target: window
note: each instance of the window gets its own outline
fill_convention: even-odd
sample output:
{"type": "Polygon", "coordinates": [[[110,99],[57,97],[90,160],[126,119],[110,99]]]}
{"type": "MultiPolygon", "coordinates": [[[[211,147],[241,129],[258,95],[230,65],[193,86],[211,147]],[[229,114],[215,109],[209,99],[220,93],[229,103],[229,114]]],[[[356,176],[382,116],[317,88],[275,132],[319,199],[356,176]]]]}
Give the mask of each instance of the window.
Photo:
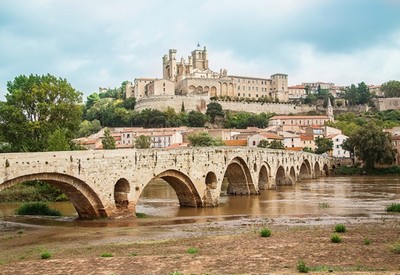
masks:
{"type": "Polygon", "coordinates": [[[240,90],[240,86],[238,86],[238,90],[240,90]]]}
{"type": "Polygon", "coordinates": [[[256,141],[253,141],[253,146],[257,145],[256,144],[256,141]]]}
{"type": "Polygon", "coordinates": [[[240,97],[240,93],[238,93],[239,98],[240,97]]]}

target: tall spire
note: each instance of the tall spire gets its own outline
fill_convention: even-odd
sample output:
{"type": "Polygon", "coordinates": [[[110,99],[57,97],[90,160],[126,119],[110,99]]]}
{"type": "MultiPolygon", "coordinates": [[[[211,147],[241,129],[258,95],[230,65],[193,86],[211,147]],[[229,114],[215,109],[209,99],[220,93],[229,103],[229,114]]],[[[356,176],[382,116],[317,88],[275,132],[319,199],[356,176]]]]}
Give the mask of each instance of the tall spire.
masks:
{"type": "Polygon", "coordinates": [[[328,95],[328,99],[326,111],[326,115],[328,116],[329,120],[333,122],[334,120],[333,108],[331,102],[330,98],[328,95]]]}

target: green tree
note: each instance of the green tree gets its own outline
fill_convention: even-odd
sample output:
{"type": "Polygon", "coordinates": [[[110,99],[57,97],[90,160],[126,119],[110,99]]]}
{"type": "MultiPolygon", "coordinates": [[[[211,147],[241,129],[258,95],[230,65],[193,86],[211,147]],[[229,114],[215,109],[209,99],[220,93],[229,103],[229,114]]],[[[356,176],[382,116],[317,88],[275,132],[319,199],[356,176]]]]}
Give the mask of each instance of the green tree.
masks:
{"type": "Polygon", "coordinates": [[[365,125],[361,127],[346,140],[342,146],[343,149],[354,153],[362,160],[363,160],[367,169],[370,170],[374,168],[375,163],[392,163],[394,156],[394,151],[392,147],[391,139],[389,134],[384,132],[381,128],[374,123],[370,122],[365,125]]]}
{"type": "Polygon", "coordinates": [[[217,116],[224,116],[224,112],[223,112],[221,104],[217,103],[219,102],[211,101],[207,106],[206,115],[210,117],[210,122],[213,123],[214,123],[216,115],[217,116]]]}
{"type": "Polygon", "coordinates": [[[67,131],[64,129],[57,129],[51,134],[50,134],[48,142],[48,146],[47,150],[50,151],[66,151],[71,150],[70,141],[67,137],[67,131]]]}
{"type": "Polygon", "coordinates": [[[333,148],[333,141],[330,139],[322,137],[317,137],[315,141],[317,148],[315,149],[315,153],[318,154],[322,154],[331,151],[333,148]]]}
{"type": "Polygon", "coordinates": [[[302,150],[302,151],[310,153],[314,153],[314,151],[309,147],[304,147],[302,150]]]}
{"type": "Polygon", "coordinates": [[[217,146],[221,146],[224,145],[224,144],[221,138],[214,138],[210,136],[208,132],[202,132],[200,133],[191,135],[188,137],[190,144],[190,146],[197,147],[217,146]]]}
{"type": "Polygon", "coordinates": [[[263,139],[262,141],[261,139],[257,147],[264,148],[269,148],[270,144],[271,143],[267,140],[263,139]]]}
{"type": "Polygon", "coordinates": [[[269,148],[272,149],[285,149],[284,146],[285,145],[281,142],[283,141],[276,140],[272,140],[270,143],[269,148]]]}
{"type": "Polygon", "coordinates": [[[205,123],[205,116],[200,112],[194,111],[190,111],[188,115],[188,123],[190,127],[203,127],[205,123]]]}
{"type": "Polygon", "coordinates": [[[142,149],[150,148],[151,144],[151,138],[149,136],[141,135],[135,140],[135,148],[142,149]]]}
{"type": "Polygon", "coordinates": [[[100,100],[99,94],[97,93],[93,93],[87,97],[86,105],[86,109],[90,109],[96,102],[100,100]]]}
{"type": "Polygon", "coordinates": [[[381,90],[386,98],[399,97],[400,97],[400,81],[397,81],[393,80],[385,83],[381,86],[381,90]]]}
{"type": "Polygon", "coordinates": [[[352,105],[363,104],[367,104],[370,100],[372,97],[368,87],[364,82],[360,82],[357,87],[353,84],[348,88],[345,89],[345,98],[351,106],[352,105]]]}
{"type": "Polygon", "coordinates": [[[81,93],[77,91],[64,79],[47,74],[42,76],[36,75],[21,75],[7,83],[7,87],[6,102],[0,102],[0,129],[1,135],[6,143],[10,146],[12,151],[46,151],[48,148],[48,140],[50,135],[58,128],[65,129],[67,138],[72,139],[78,131],[83,109],[81,93]]]}
{"type": "Polygon", "coordinates": [[[102,141],[103,149],[115,149],[116,147],[115,139],[114,138],[111,134],[110,130],[107,128],[105,128],[104,131],[104,137],[102,141]]]}
{"type": "Polygon", "coordinates": [[[90,135],[98,132],[101,128],[100,121],[96,119],[92,121],[85,120],[80,123],[78,135],[80,137],[86,137],[90,135]]]}

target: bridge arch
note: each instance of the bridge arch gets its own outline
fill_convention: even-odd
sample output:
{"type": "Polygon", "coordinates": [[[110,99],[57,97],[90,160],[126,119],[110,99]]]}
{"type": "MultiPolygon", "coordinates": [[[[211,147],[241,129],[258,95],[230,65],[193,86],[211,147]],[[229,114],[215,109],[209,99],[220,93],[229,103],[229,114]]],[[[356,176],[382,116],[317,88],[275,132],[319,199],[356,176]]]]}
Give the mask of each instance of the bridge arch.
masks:
{"type": "Polygon", "coordinates": [[[229,182],[227,192],[229,194],[236,194],[234,195],[241,194],[239,195],[246,194],[255,194],[257,193],[254,186],[249,167],[244,160],[240,157],[235,157],[228,165],[225,171],[224,178],[226,177],[229,182]]]}
{"type": "MultiPolygon", "coordinates": [[[[193,183],[190,178],[181,172],[172,169],[163,172],[154,177],[152,180],[160,178],[167,182],[174,190],[178,198],[179,202],[181,206],[190,207],[202,207],[202,201],[193,183]]],[[[143,191],[144,188],[140,189],[143,191]]]]}
{"type": "Polygon", "coordinates": [[[114,197],[116,208],[119,210],[128,210],[129,201],[128,199],[128,195],[130,192],[130,185],[128,181],[124,178],[122,178],[118,180],[114,186],[114,197]]]}
{"type": "Polygon", "coordinates": [[[208,172],[206,176],[206,188],[209,189],[216,189],[217,187],[217,178],[214,172],[208,172]]]}
{"type": "Polygon", "coordinates": [[[275,182],[276,182],[276,186],[279,186],[286,185],[286,176],[285,169],[281,166],[279,166],[276,173],[275,182]]]}
{"type": "Polygon", "coordinates": [[[269,182],[270,168],[268,164],[262,164],[262,165],[259,172],[258,182],[258,186],[259,190],[264,190],[268,188],[269,186],[269,182]]]}
{"type": "Polygon", "coordinates": [[[325,163],[323,167],[323,170],[325,175],[323,176],[329,176],[329,168],[327,164],[325,163]]]}
{"type": "Polygon", "coordinates": [[[19,183],[37,180],[49,183],[59,189],[65,194],[66,194],[77,211],[79,218],[85,219],[90,218],[106,217],[109,216],[106,212],[103,204],[97,194],[84,181],[69,175],[58,173],[37,173],[17,177],[4,182],[0,187],[0,191],[19,183]]]}
{"type": "Polygon", "coordinates": [[[299,178],[302,179],[311,178],[312,172],[310,163],[306,158],[301,165],[300,168],[299,174],[299,178]]]}

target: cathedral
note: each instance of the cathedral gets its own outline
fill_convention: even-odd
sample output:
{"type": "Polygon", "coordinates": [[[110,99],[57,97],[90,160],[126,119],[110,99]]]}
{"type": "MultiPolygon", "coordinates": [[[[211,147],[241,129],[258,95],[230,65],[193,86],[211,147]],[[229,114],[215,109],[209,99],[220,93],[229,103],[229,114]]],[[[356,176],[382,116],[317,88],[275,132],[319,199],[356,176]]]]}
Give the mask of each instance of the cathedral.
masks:
{"type": "Polygon", "coordinates": [[[176,55],[178,50],[170,49],[168,53],[163,56],[162,61],[163,78],[136,78],[133,83],[128,83],[126,93],[127,97],[135,97],[139,102],[141,99],[162,96],[183,96],[228,97],[235,99],[247,98],[256,100],[264,97],[283,102],[288,102],[288,78],[287,74],[275,74],[268,78],[263,78],[244,76],[228,75],[227,70],[222,68],[219,72],[212,71],[209,67],[208,53],[206,47],[202,48],[198,45],[197,49],[193,50],[186,60],[182,57],[178,62],[176,55]]]}

